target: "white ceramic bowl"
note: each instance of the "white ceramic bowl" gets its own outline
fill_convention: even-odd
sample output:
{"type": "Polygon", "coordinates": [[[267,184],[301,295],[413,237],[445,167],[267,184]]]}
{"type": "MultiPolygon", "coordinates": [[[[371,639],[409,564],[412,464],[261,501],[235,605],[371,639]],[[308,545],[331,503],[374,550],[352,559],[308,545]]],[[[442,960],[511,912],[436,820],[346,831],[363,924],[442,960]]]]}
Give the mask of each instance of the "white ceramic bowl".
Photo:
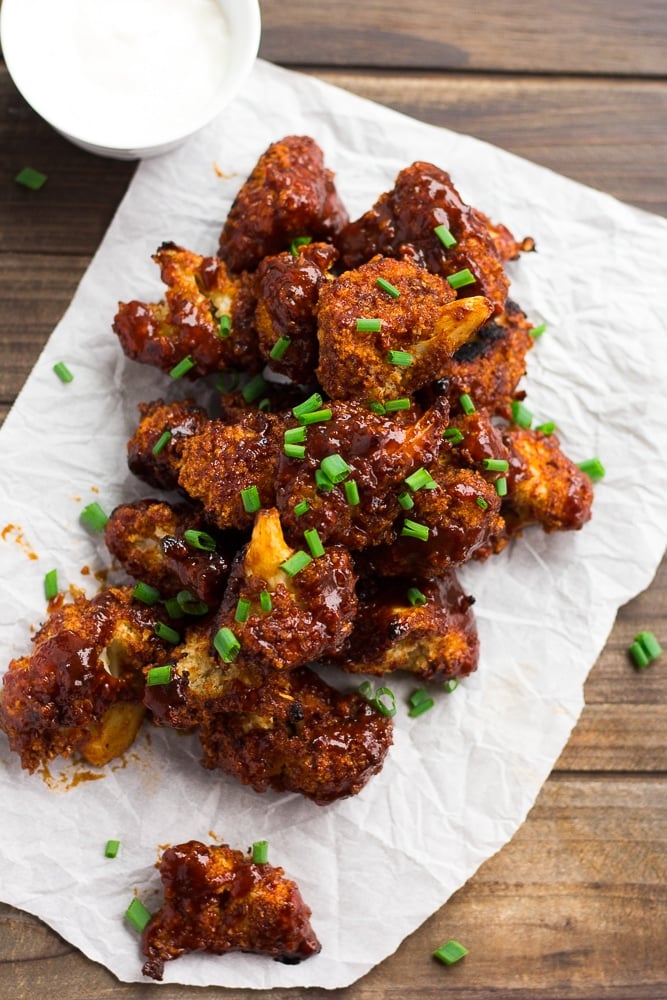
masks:
{"type": "Polygon", "coordinates": [[[91,152],[119,159],[134,159],[158,155],[177,146],[217,116],[241,89],[253,66],[259,46],[261,30],[259,0],[3,0],[0,9],[0,35],[7,68],[18,90],[34,110],[61,134],[91,152]]]}

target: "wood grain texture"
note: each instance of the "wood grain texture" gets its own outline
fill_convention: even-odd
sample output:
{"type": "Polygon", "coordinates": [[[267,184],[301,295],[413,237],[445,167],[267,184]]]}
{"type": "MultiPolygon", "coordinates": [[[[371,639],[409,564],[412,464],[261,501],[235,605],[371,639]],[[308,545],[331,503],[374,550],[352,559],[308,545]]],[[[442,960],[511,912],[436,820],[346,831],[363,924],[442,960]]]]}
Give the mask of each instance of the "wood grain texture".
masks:
{"type": "MultiPolygon", "coordinates": [[[[585,686],[585,709],[552,774],[516,837],[382,964],[347,990],[280,990],[280,1000],[486,1000],[490,997],[535,1000],[667,1000],[667,668],[664,661],[638,674],[627,660],[627,647],[638,630],[652,627],[667,648],[667,560],[649,589],[622,609],[608,641],[585,686]],[[452,936],[470,947],[469,957],[447,969],[431,958],[432,949],[452,936]]],[[[484,139],[646,209],[667,215],[667,4],[662,0],[641,0],[634,7],[612,0],[511,5],[499,0],[443,4],[433,0],[367,0],[363,5],[342,0],[333,7],[319,0],[262,0],[264,34],[261,54],[423,120],[484,139]]],[[[0,63],[0,389],[1,422],[52,329],[64,311],[132,176],[135,165],[99,159],[73,147],[41,122],[22,101],[0,63]],[[14,185],[15,172],[28,163],[49,173],[49,183],[37,194],[14,185]]],[[[121,984],[103,968],[93,964],[34,917],[0,904],[0,1000],[144,1000],[157,994],[153,984],[121,984]]],[[[191,989],[165,986],[159,996],[169,1000],[249,1000],[278,995],[247,990],[191,989]]],[[[349,916],[359,921],[382,919],[374,914],[349,916]]]]}

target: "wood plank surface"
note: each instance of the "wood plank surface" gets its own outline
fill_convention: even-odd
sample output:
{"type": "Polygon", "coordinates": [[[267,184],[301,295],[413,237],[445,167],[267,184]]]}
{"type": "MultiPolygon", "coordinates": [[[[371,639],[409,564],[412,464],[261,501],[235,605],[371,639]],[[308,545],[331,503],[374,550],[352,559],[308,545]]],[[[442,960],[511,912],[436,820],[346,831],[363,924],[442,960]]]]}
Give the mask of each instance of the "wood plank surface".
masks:
{"type": "MultiPolygon", "coordinates": [[[[386,961],[346,990],[280,990],[280,1000],[410,1000],[506,998],[513,1000],[667,1000],[667,667],[664,661],[638,674],[627,660],[627,646],[640,628],[652,628],[667,646],[667,561],[663,563],[653,584],[622,610],[602,654],[584,688],[586,707],[554,770],[517,835],[386,961]],[[432,949],[451,936],[463,941],[471,952],[457,967],[445,968],[431,958],[432,949]]],[[[264,30],[261,54],[429,122],[482,138],[636,205],[667,216],[667,2],[643,0],[633,6],[613,0],[509,5],[501,0],[443,4],[433,0],[325,4],[319,0],[262,0],[264,30]]],[[[135,165],[99,159],[76,149],[41,122],[22,101],[0,63],[0,422],[20,389],[49,334],[66,307],[132,176],[135,165]],[[17,170],[28,164],[48,172],[50,181],[40,193],[28,192],[12,183],[17,170]]],[[[35,918],[0,903],[0,1000],[140,1000],[156,995],[152,984],[121,984],[102,967],[94,965],[35,918]]],[[[279,993],[164,986],[159,995],[167,1000],[247,1000],[279,993]]]]}

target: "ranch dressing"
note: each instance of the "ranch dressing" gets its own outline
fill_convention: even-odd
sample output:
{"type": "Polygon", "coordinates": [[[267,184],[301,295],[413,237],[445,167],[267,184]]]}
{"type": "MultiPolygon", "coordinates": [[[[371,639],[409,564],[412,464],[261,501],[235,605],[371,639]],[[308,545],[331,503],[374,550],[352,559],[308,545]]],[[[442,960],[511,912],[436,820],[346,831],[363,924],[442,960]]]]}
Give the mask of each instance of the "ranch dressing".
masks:
{"type": "Polygon", "coordinates": [[[38,111],[62,131],[102,145],[144,146],[180,132],[194,131],[203,121],[225,81],[229,41],[226,20],[217,0],[21,0],[19,17],[25,18],[31,40],[30,63],[34,89],[39,91],[38,111]]]}

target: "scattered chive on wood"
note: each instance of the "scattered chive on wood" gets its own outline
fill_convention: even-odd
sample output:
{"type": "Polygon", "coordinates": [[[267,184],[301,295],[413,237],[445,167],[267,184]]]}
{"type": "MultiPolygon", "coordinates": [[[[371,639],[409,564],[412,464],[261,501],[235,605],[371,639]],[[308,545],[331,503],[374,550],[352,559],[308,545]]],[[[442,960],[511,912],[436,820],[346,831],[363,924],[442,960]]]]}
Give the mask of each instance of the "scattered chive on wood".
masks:
{"type": "Polygon", "coordinates": [[[410,604],[414,607],[419,607],[424,606],[427,602],[426,596],[416,587],[410,587],[407,592],[407,598],[410,604]]]}
{"type": "Polygon", "coordinates": [[[644,670],[649,664],[662,655],[662,649],[659,642],[653,632],[646,630],[636,635],[628,651],[632,659],[637,670],[644,670]]]}
{"type": "Polygon", "coordinates": [[[54,568],[45,574],[43,583],[45,598],[48,602],[52,600],[58,595],[58,588],[57,569],[54,568]]]}
{"type": "Polygon", "coordinates": [[[66,383],[73,381],[74,377],[70,370],[64,362],[58,362],[53,365],[53,372],[57,375],[61,382],[66,383]]]}
{"type": "Polygon", "coordinates": [[[400,297],[400,290],[385,278],[379,277],[376,280],[376,285],[384,291],[394,298],[400,297]]]}
{"type": "Polygon", "coordinates": [[[220,316],[218,330],[219,335],[223,340],[229,337],[231,333],[231,316],[228,314],[224,314],[220,316]]]}
{"type": "Polygon", "coordinates": [[[271,596],[268,590],[264,590],[260,592],[259,598],[261,610],[266,613],[269,613],[273,608],[271,596]]]}
{"type": "Polygon", "coordinates": [[[321,470],[331,483],[336,484],[340,483],[348,477],[352,470],[345,460],[339,454],[333,454],[321,459],[320,466],[321,470]]]}
{"type": "Polygon", "coordinates": [[[31,190],[40,190],[44,185],[48,179],[47,175],[36,169],[31,167],[23,167],[15,177],[16,183],[31,190]]]}
{"type": "Polygon", "coordinates": [[[469,269],[465,268],[447,277],[447,281],[454,290],[470,285],[475,283],[476,279],[469,269]]]}
{"type": "Polygon", "coordinates": [[[217,632],[214,637],[213,643],[216,650],[224,662],[229,663],[233,661],[239,654],[241,647],[239,642],[232,630],[227,627],[222,627],[217,632]]]}
{"type": "Polygon", "coordinates": [[[428,526],[419,523],[406,518],[403,523],[400,533],[400,536],[414,538],[423,541],[427,541],[429,536],[429,530],[428,526]]]}
{"type": "Polygon", "coordinates": [[[243,398],[246,403],[251,403],[256,401],[265,393],[267,386],[266,381],[261,373],[252,377],[245,385],[241,391],[243,398]]]}
{"type": "Polygon", "coordinates": [[[289,577],[294,577],[312,562],[312,556],[307,553],[303,550],[297,550],[295,553],[282,563],[281,562],[280,567],[289,577]]]}
{"type": "Polygon", "coordinates": [[[433,957],[447,965],[451,965],[457,962],[470,952],[456,940],[452,939],[443,944],[433,952],[433,957]]]}
{"type": "Polygon", "coordinates": [[[146,678],[147,686],[157,686],[169,684],[172,679],[172,664],[168,664],[150,668],[147,673],[146,678]]]}
{"type": "Polygon", "coordinates": [[[362,318],[356,318],[356,330],[359,332],[380,332],[382,327],[382,320],[379,318],[362,318]]]}
{"type": "Polygon", "coordinates": [[[211,535],[204,531],[195,529],[187,529],[184,533],[184,539],[189,546],[198,550],[211,552],[216,550],[216,544],[215,540],[211,535]]]}
{"type": "Polygon", "coordinates": [[[578,463],[578,467],[593,481],[598,481],[605,477],[606,471],[602,463],[599,458],[595,457],[578,463]]]}
{"type": "Polygon", "coordinates": [[[106,858],[112,859],[117,857],[118,852],[120,845],[120,841],[111,839],[106,841],[105,847],[104,854],[106,858]]]}
{"type": "Polygon", "coordinates": [[[161,622],[157,622],[154,627],[154,634],[158,637],[174,645],[178,644],[181,639],[180,634],[169,626],[161,622]]]}
{"type": "Polygon", "coordinates": [[[272,360],[281,360],[284,356],[291,343],[291,338],[286,335],[281,335],[271,349],[269,356],[272,360]]]}
{"type": "Polygon", "coordinates": [[[252,848],[252,862],[255,864],[264,864],[268,863],[268,841],[264,840],[260,840],[253,843],[252,848]]]}
{"type": "Polygon", "coordinates": [[[240,493],[242,502],[244,509],[247,513],[254,513],[260,510],[261,504],[258,487],[254,485],[241,489],[240,493]]]}
{"type": "Polygon", "coordinates": [[[246,622],[249,616],[251,606],[251,602],[248,600],[240,597],[237,602],[235,613],[235,621],[242,624],[246,622]]]}
{"type": "Polygon", "coordinates": [[[347,503],[351,506],[357,506],[360,502],[360,498],[358,488],[356,481],[352,479],[347,479],[343,485],[347,503]]]}
{"type": "Polygon", "coordinates": [[[311,553],[314,558],[318,558],[324,555],[325,550],[321,540],[319,534],[315,528],[311,528],[304,531],[304,536],[311,553]]]}
{"type": "Polygon", "coordinates": [[[511,403],[511,407],[512,421],[519,426],[525,429],[530,428],[533,420],[533,413],[526,407],[524,403],[518,400],[513,400],[511,403]]]}
{"type": "Polygon", "coordinates": [[[456,245],[458,242],[446,225],[442,224],[434,228],[434,232],[444,247],[448,249],[456,245]]]}
{"type": "Polygon", "coordinates": [[[95,501],[83,508],[80,514],[80,520],[88,529],[98,532],[103,531],[108,522],[109,518],[99,503],[95,501]]]}
{"type": "Polygon", "coordinates": [[[172,436],[171,430],[165,430],[161,435],[151,450],[152,454],[156,456],[161,453],[169,442],[172,436]]]}
{"type": "Polygon", "coordinates": [[[391,364],[397,366],[408,367],[412,365],[414,359],[411,353],[401,350],[389,350],[387,353],[387,361],[391,364]]]}
{"type": "Polygon", "coordinates": [[[477,411],[473,401],[471,397],[468,393],[464,393],[459,396],[459,402],[462,409],[465,414],[469,415],[477,411]]]}
{"type": "Polygon", "coordinates": [[[172,379],[177,380],[183,377],[195,367],[195,363],[190,356],[186,356],[168,372],[172,379]]]}
{"type": "Polygon", "coordinates": [[[132,597],[137,600],[149,606],[156,604],[160,598],[160,593],[158,589],[142,581],[136,583],[132,593],[132,597]]]}
{"type": "Polygon", "coordinates": [[[142,932],[145,928],[152,918],[152,914],[136,896],[130,904],[125,913],[125,918],[137,931],[142,932]]]}

